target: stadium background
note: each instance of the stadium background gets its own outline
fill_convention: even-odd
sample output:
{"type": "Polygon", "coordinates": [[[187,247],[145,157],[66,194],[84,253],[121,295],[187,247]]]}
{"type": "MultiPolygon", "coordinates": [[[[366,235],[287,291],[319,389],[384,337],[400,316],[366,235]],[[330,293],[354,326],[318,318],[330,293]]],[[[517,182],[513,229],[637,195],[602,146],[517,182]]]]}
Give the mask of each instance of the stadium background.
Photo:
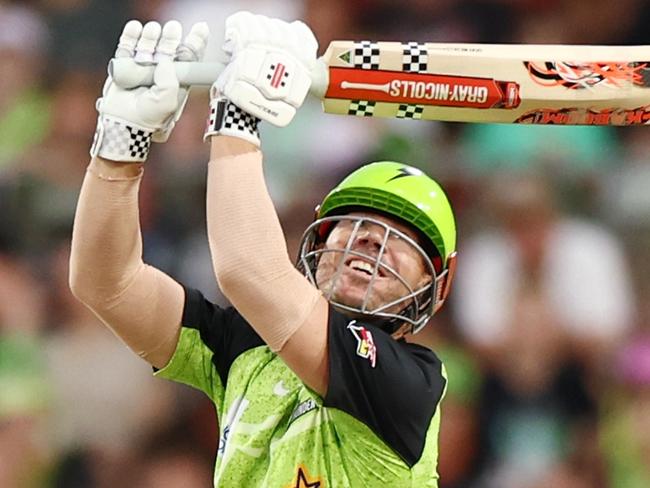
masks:
{"type": "MultiPolygon", "coordinates": [[[[447,361],[451,382],[443,408],[440,467],[442,488],[640,488],[650,486],[650,173],[650,129],[487,126],[363,119],[324,115],[312,100],[287,130],[264,128],[263,141],[269,186],[283,222],[292,254],[317,202],[342,175],[369,160],[396,159],[422,167],[443,183],[456,209],[459,231],[459,272],[450,303],[420,337],[447,361]]],[[[208,57],[216,57],[226,15],[240,9],[309,22],[324,49],[331,39],[359,39],[467,42],[649,44],[650,6],[642,0],[402,0],[222,0],[38,0],[0,2],[0,487],[209,487],[218,433],[211,404],[197,392],[150,377],[148,365],[136,358],[70,295],[66,280],[72,218],[95,124],[94,105],[121,26],[129,18],[165,20],[177,17],[187,29],[193,21],[207,20],[213,32],[208,57]]],[[[206,92],[195,91],[169,143],[153,148],[140,196],[146,260],[223,303],[211,273],[204,223],[204,190],[207,147],[201,142],[207,99],[206,92]]]]}

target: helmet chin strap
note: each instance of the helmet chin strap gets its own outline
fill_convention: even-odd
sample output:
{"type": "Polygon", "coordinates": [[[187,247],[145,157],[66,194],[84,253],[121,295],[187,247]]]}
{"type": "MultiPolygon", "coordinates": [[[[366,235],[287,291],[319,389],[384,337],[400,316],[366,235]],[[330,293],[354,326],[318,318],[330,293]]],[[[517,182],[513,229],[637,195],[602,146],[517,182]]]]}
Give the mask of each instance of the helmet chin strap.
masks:
{"type": "Polygon", "coordinates": [[[404,336],[412,331],[412,325],[406,322],[405,322],[393,332],[391,333],[391,337],[396,340],[402,339],[404,336]]]}

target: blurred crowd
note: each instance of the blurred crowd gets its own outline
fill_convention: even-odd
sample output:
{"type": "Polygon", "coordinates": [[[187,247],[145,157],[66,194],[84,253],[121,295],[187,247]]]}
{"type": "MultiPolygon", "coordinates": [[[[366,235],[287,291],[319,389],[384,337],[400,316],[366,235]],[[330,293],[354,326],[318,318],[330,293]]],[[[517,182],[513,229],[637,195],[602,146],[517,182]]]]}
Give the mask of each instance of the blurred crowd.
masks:
{"type": "MultiPolygon", "coordinates": [[[[318,102],[311,100],[287,129],[262,128],[266,176],[293,254],[315,206],[340,177],[365,162],[391,158],[421,167],[443,184],[455,208],[459,233],[459,268],[450,303],[416,339],[432,347],[447,364],[450,382],[443,408],[440,454],[441,488],[650,488],[650,259],[650,129],[457,124],[345,117],[322,114],[318,102]]],[[[199,392],[151,377],[151,370],[69,294],[67,271],[72,221],[96,120],[95,104],[122,25],[128,19],[180,20],[187,29],[194,21],[207,20],[213,33],[207,58],[218,59],[225,16],[241,9],[309,23],[324,50],[331,39],[520,43],[650,44],[650,5],[642,0],[354,0],[49,0],[0,1],[0,488],[209,487],[216,450],[217,428],[213,407],[199,392]]],[[[208,97],[206,90],[195,90],[168,144],[155,146],[148,161],[141,194],[141,215],[146,261],[225,305],[212,275],[205,229],[204,196],[208,150],[202,139],[208,97]]]]}

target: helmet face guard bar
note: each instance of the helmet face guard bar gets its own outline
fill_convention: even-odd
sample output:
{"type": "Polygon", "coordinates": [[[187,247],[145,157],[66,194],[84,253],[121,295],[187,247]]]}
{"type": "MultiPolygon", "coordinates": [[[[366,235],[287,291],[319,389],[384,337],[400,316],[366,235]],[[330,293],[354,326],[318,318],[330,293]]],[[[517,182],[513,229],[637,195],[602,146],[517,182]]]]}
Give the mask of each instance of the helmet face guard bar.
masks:
{"type": "Polygon", "coordinates": [[[341,255],[339,262],[329,283],[329,290],[324,290],[326,299],[335,307],[343,311],[373,319],[380,319],[397,322],[398,326],[404,323],[411,324],[411,333],[417,333],[425,326],[433,314],[439,297],[439,288],[446,277],[447,269],[437,276],[431,258],[415,240],[386,223],[376,219],[363,216],[337,215],[317,219],[305,230],[301,241],[297,267],[310,281],[313,285],[320,289],[315,275],[321,259],[325,254],[336,253],[341,255]],[[420,254],[423,259],[427,273],[431,276],[431,281],[415,291],[394,268],[382,262],[390,237],[395,237],[408,243],[420,254]],[[349,256],[356,256],[372,264],[373,268],[368,286],[361,305],[357,307],[342,303],[333,297],[334,289],[344,270],[349,256]],[[394,300],[374,308],[367,306],[376,280],[380,273],[380,269],[383,274],[394,276],[406,290],[405,294],[394,300]],[[362,227],[368,223],[384,228],[382,241],[377,255],[372,255],[352,249],[362,227]],[[332,229],[336,224],[343,221],[353,222],[353,228],[344,248],[325,249],[326,235],[322,235],[322,228],[332,229]]]}

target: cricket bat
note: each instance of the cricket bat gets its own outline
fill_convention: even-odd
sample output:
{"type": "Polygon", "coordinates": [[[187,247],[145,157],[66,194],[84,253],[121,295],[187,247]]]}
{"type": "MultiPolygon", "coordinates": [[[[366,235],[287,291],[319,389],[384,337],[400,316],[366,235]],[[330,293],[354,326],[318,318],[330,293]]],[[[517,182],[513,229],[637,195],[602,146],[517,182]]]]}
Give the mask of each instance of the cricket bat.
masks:
{"type": "MultiPolygon", "coordinates": [[[[323,110],[328,113],[368,117],[383,117],[460,122],[621,126],[650,124],[650,46],[598,46],[423,43],[410,42],[332,41],[312,72],[311,93],[322,100],[323,110]]],[[[153,67],[135,65],[131,58],[115,58],[109,69],[115,82],[125,88],[152,85],[153,67]]],[[[218,63],[178,63],[174,64],[182,85],[211,85],[225,67],[218,63]]]]}

